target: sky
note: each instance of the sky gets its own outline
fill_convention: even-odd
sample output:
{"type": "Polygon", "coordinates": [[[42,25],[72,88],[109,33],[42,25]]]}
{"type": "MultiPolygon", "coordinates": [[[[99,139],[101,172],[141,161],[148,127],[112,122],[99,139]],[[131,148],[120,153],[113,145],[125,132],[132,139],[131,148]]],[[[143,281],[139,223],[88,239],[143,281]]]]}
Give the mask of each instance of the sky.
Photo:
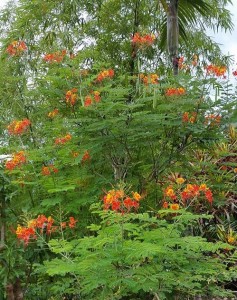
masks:
{"type": "MultiPolygon", "coordinates": [[[[229,55],[233,55],[235,58],[235,62],[237,63],[237,0],[233,0],[231,1],[235,4],[228,6],[232,14],[232,20],[235,25],[236,23],[236,25],[232,33],[227,32],[226,34],[223,30],[223,32],[219,32],[215,34],[211,32],[210,31],[210,36],[213,37],[216,42],[221,45],[221,48],[224,54],[229,55]]],[[[7,0],[0,0],[0,9],[9,1],[7,0]]]]}
{"type": "Polygon", "coordinates": [[[0,0],[0,7],[2,7],[6,4],[5,3],[9,2],[6,0],[0,0]]]}
{"type": "Polygon", "coordinates": [[[217,43],[221,45],[221,48],[225,55],[232,55],[235,57],[235,61],[237,64],[237,0],[232,0],[233,5],[228,5],[227,8],[231,11],[232,17],[232,21],[234,25],[234,30],[230,33],[231,32],[226,32],[226,33],[223,31],[216,34],[210,33],[210,36],[214,37],[214,39],[217,43]]]}

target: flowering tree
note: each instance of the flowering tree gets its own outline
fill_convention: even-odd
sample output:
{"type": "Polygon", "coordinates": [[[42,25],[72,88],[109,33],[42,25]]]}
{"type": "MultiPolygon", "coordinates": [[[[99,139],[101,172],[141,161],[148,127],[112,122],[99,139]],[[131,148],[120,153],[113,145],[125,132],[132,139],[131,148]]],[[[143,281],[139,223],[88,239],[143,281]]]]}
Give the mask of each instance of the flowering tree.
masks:
{"type": "MultiPolygon", "coordinates": [[[[227,77],[228,67],[220,55],[212,61],[211,56],[200,47],[196,53],[192,47],[185,49],[186,56],[178,60],[179,76],[173,77],[168,58],[162,54],[158,14],[162,17],[164,13],[150,1],[114,1],[86,3],[82,1],[64,1],[60,3],[45,1],[34,3],[22,0],[6,27],[2,50],[1,71],[6,81],[0,84],[3,116],[2,124],[2,153],[9,156],[1,165],[2,192],[1,205],[1,254],[3,298],[22,297],[33,299],[39,295],[43,299],[78,299],[140,299],[169,298],[220,293],[227,296],[224,283],[235,278],[235,266],[226,269],[224,254],[235,255],[236,233],[229,219],[234,218],[236,196],[234,189],[236,174],[236,130],[231,124],[233,119],[232,108],[236,103],[236,95],[230,93],[227,77]],[[173,280],[180,274],[179,284],[173,280]],[[98,279],[99,269],[104,274],[98,279]]],[[[212,44],[209,49],[215,56],[218,51],[212,44]]]]}

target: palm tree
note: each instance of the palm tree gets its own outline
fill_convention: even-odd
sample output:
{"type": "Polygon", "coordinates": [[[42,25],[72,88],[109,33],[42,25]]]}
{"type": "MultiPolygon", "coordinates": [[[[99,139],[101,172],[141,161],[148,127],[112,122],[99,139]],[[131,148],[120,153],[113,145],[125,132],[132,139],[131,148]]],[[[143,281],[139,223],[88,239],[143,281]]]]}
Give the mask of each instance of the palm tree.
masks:
{"type": "MultiPolygon", "coordinates": [[[[231,20],[223,21],[223,7],[222,6],[232,2],[230,0],[224,1],[219,0],[219,6],[212,1],[196,0],[160,0],[161,5],[166,13],[166,17],[163,23],[163,27],[161,33],[161,39],[167,39],[167,45],[169,56],[173,66],[173,74],[176,75],[178,74],[178,62],[179,36],[185,41],[187,41],[187,30],[191,25],[194,29],[195,26],[204,29],[205,25],[217,31],[219,27],[229,31],[233,28],[233,24],[231,20]]],[[[228,12],[225,9],[224,12],[228,12]]]]}

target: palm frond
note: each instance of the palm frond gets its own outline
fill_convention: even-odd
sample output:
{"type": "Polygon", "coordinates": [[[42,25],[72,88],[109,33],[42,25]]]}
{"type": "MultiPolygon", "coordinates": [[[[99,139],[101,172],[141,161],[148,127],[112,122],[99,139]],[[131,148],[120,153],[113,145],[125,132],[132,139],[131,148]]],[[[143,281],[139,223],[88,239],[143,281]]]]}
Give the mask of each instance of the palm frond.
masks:
{"type": "MultiPolygon", "coordinates": [[[[179,30],[180,40],[185,44],[189,44],[188,36],[190,35],[187,34],[190,29],[188,28],[195,28],[203,30],[207,27],[209,27],[214,30],[224,29],[225,30],[233,30],[233,24],[230,18],[230,13],[227,9],[220,7],[214,7],[206,1],[202,0],[180,0],[179,3],[178,13],[179,25],[179,30]]],[[[161,21],[160,32],[160,41],[159,45],[162,52],[164,52],[166,48],[167,38],[167,16],[164,16],[161,21]]]]}

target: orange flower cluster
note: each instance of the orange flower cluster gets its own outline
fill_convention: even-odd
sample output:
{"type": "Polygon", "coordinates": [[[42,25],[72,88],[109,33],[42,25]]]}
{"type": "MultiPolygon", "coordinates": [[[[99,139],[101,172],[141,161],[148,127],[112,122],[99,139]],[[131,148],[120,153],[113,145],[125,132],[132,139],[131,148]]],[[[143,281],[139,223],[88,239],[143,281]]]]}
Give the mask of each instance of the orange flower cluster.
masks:
{"type": "Polygon", "coordinates": [[[31,123],[30,120],[29,120],[25,118],[25,119],[19,121],[15,120],[7,127],[9,134],[17,135],[21,135],[22,134],[27,130],[31,123]]]}
{"type": "Polygon", "coordinates": [[[182,118],[182,122],[185,123],[192,123],[192,124],[196,122],[197,117],[197,113],[195,112],[190,113],[188,112],[184,112],[182,118]]]}
{"type": "Polygon", "coordinates": [[[54,63],[58,63],[62,62],[66,54],[66,50],[61,50],[63,51],[58,51],[53,53],[49,53],[44,55],[43,59],[45,62],[54,63]]]}
{"type": "Polygon", "coordinates": [[[30,238],[36,239],[35,231],[34,228],[23,227],[19,225],[18,225],[16,230],[15,232],[17,236],[18,239],[23,241],[25,245],[28,245],[30,238]]]}
{"type": "Polygon", "coordinates": [[[142,74],[139,75],[140,78],[145,85],[148,85],[149,83],[152,84],[157,84],[160,82],[158,81],[159,79],[158,75],[153,73],[153,74],[146,75],[142,74]]]}
{"type": "Polygon", "coordinates": [[[54,109],[54,110],[48,113],[48,117],[52,119],[57,115],[58,115],[59,111],[58,109],[54,109]]]}
{"type": "Polygon", "coordinates": [[[133,192],[131,197],[125,194],[124,190],[119,190],[111,189],[113,190],[109,190],[103,198],[104,208],[106,210],[110,209],[114,211],[121,212],[129,212],[133,207],[135,210],[139,208],[140,202],[142,198],[140,194],[136,192],[133,192]]]}
{"type": "Polygon", "coordinates": [[[221,121],[221,116],[217,114],[209,114],[211,115],[207,115],[205,118],[205,124],[212,126],[219,125],[221,121]]]}
{"type": "Polygon", "coordinates": [[[227,67],[225,66],[218,66],[210,64],[211,65],[206,66],[207,74],[210,75],[214,75],[218,77],[222,76],[225,77],[225,72],[227,71],[227,67]]]}
{"type": "MultiPolygon", "coordinates": [[[[77,220],[73,217],[69,217],[68,227],[72,229],[73,228],[75,228],[76,224],[78,221],[79,220],[77,220]]],[[[61,222],[60,225],[61,228],[63,229],[67,227],[67,222],[61,222]]]]}
{"type": "Polygon", "coordinates": [[[76,221],[74,217],[69,217],[69,221],[68,226],[71,228],[75,228],[76,224],[78,221],[77,219],[76,221]]]}
{"type": "Polygon", "coordinates": [[[69,221],[67,222],[61,222],[59,226],[54,225],[55,221],[51,216],[47,217],[44,215],[40,215],[35,219],[33,219],[29,221],[26,227],[19,225],[18,225],[16,230],[15,232],[18,239],[23,241],[25,245],[28,245],[30,239],[37,239],[37,235],[47,233],[45,234],[49,235],[54,232],[55,232],[59,229],[63,229],[67,227],[71,228],[75,228],[77,220],[74,219],[74,217],[69,217],[69,221]]]}
{"type": "Polygon", "coordinates": [[[185,89],[181,87],[179,88],[168,88],[165,93],[166,96],[177,96],[184,95],[186,91],[185,90],[185,89]]]}
{"type": "Polygon", "coordinates": [[[170,198],[172,200],[176,200],[177,198],[176,194],[172,186],[168,186],[165,190],[164,192],[164,196],[170,198]]]}
{"type": "Polygon", "coordinates": [[[64,136],[65,137],[56,138],[54,143],[56,144],[54,145],[60,145],[64,144],[68,142],[72,139],[72,137],[69,133],[64,136]]]}
{"type": "Polygon", "coordinates": [[[199,196],[200,196],[201,191],[205,196],[207,200],[211,205],[213,201],[213,196],[211,191],[206,185],[206,184],[197,185],[187,184],[186,188],[181,192],[181,197],[183,201],[189,200],[199,196]]]}
{"type": "Polygon", "coordinates": [[[169,208],[175,210],[179,209],[180,205],[185,205],[187,201],[191,200],[196,199],[199,197],[203,197],[204,196],[207,201],[211,204],[212,204],[213,200],[213,196],[212,191],[208,188],[206,184],[197,185],[195,184],[187,184],[186,187],[180,187],[185,181],[186,180],[181,177],[176,179],[176,183],[180,186],[178,188],[171,185],[167,187],[164,191],[164,197],[163,208],[169,208]]]}
{"type": "Polygon", "coordinates": [[[42,166],[42,172],[41,170],[42,175],[47,176],[51,175],[52,171],[54,173],[58,173],[58,169],[56,168],[55,167],[52,163],[51,165],[47,166],[42,166]]]}
{"type": "Polygon", "coordinates": [[[164,201],[163,204],[163,208],[165,208],[165,209],[169,208],[173,210],[179,210],[180,209],[180,205],[177,203],[170,203],[166,201],[164,201]]]}
{"type": "Polygon", "coordinates": [[[132,43],[136,45],[140,48],[142,47],[146,47],[151,46],[154,42],[156,38],[154,34],[150,34],[142,35],[139,33],[135,33],[133,37],[132,38],[132,43]]]}
{"type": "MultiPolygon", "coordinates": [[[[82,158],[82,162],[84,162],[88,160],[90,160],[91,156],[90,158],[90,155],[88,151],[85,151],[83,157],[82,158]]],[[[79,156],[79,152],[74,151],[73,153],[72,151],[72,156],[75,158],[79,156]]]]}
{"type": "Polygon", "coordinates": [[[102,82],[104,79],[109,78],[113,78],[114,76],[114,71],[113,69],[110,69],[102,71],[97,75],[96,81],[98,82],[102,82]]]}
{"type": "Polygon", "coordinates": [[[86,96],[85,98],[84,105],[86,107],[91,106],[94,102],[96,103],[100,102],[101,98],[100,93],[99,91],[95,91],[91,92],[91,94],[86,96]]]}
{"type": "Polygon", "coordinates": [[[91,157],[90,156],[89,152],[87,151],[86,150],[82,158],[82,162],[84,162],[90,160],[91,157]]]}
{"type": "Polygon", "coordinates": [[[13,153],[13,157],[12,159],[7,161],[5,164],[6,171],[7,170],[13,170],[18,167],[19,167],[23,164],[26,163],[26,157],[24,151],[19,151],[21,152],[18,152],[14,154],[13,153]]]}
{"type": "Polygon", "coordinates": [[[72,105],[70,106],[74,106],[76,102],[77,98],[77,94],[76,94],[78,90],[75,88],[71,89],[73,90],[69,90],[66,92],[65,99],[66,99],[66,103],[72,105]]]}
{"type": "Polygon", "coordinates": [[[25,42],[21,41],[14,41],[7,47],[6,52],[11,56],[20,55],[22,53],[27,50],[27,46],[26,46],[25,42]]]}

